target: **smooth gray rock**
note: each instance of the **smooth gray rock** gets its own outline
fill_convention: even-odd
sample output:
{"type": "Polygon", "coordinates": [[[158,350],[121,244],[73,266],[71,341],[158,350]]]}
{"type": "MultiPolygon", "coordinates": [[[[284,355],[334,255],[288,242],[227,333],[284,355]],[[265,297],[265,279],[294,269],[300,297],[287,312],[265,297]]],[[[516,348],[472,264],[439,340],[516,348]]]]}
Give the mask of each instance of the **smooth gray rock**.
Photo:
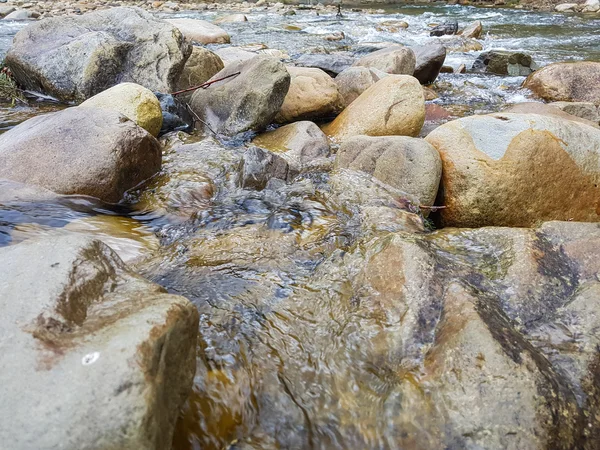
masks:
{"type": "Polygon", "coordinates": [[[304,54],[295,60],[296,65],[303,67],[312,67],[321,69],[334,77],[341,72],[354,64],[356,59],[350,56],[341,54],[304,54]]]}
{"type": "Polygon", "coordinates": [[[415,46],[409,48],[414,52],[416,59],[416,64],[413,76],[417,78],[421,84],[429,84],[433,83],[439,74],[446,57],[446,49],[443,45],[436,44],[429,45],[415,46]]]}
{"type": "Polygon", "coordinates": [[[204,123],[200,122],[195,123],[197,127],[208,126],[213,132],[231,135],[250,130],[261,130],[271,123],[283,104],[290,85],[290,76],[283,63],[269,57],[258,56],[246,61],[229,64],[208,81],[220,79],[239,72],[240,74],[215,83],[207,88],[196,91],[189,102],[192,109],[204,123]]]}
{"type": "Polygon", "coordinates": [[[17,33],[5,60],[6,65],[11,69],[17,82],[26,89],[45,93],[64,101],[82,101],[120,82],[134,82],[154,91],[172,92],[187,59],[191,53],[191,47],[175,27],[138,8],[122,7],[96,11],[79,16],[55,17],[32,23],[17,33]]]}
{"type": "Polygon", "coordinates": [[[37,185],[61,194],[76,194],[89,195],[108,202],[118,202],[122,197],[124,192],[157,173],[161,165],[161,150],[158,141],[149,133],[116,111],[103,109],[73,107],[58,112],[38,116],[28,120],[0,136],[0,178],[37,185]]]}
{"type": "Polygon", "coordinates": [[[44,239],[36,239],[0,249],[0,306],[2,313],[0,320],[0,440],[15,450],[54,450],[161,449],[170,448],[173,430],[179,410],[191,390],[196,364],[195,359],[198,311],[186,298],[165,293],[164,289],[143,279],[129,270],[109,247],[99,241],[73,234],[44,239]]]}

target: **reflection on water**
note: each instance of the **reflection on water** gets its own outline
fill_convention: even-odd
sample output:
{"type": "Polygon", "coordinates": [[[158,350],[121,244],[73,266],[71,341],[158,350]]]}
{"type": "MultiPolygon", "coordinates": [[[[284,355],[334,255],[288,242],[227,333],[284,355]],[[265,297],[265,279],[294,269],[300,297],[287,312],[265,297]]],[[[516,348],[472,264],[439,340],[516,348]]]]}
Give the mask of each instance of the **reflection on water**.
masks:
{"type": "MultiPolygon", "coordinates": [[[[289,186],[273,184],[261,192],[238,189],[238,167],[248,137],[223,143],[211,138],[172,136],[164,155],[163,171],[120,205],[106,205],[89,198],[28,192],[22,198],[0,195],[0,245],[9,245],[30,238],[61,232],[88,233],[105,240],[144,275],[194,302],[201,314],[195,389],[177,424],[173,449],[378,448],[419,448],[417,444],[439,442],[430,421],[439,416],[420,365],[425,336],[407,338],[407,308],[384,297],[355,292],[363,276],[374,286],[400,276],[374,264],[368,275],[359,270],[370,257],[367,242],[385,228],[422,230],[422,225],[405,218],[394,193],[386,193],[367,205],[365,180],[348,180],[337,190],[326,173],[307,175],[289,186]]],[[[600,58],[600,20],[579,16],[453,6],[389,8],[386,14],[365,14],[346,11],[341,21],[333,15],[299,10],[296,16],[251,13],[247,18],[257,24],[224,24],[235,46],[261,42],[295,56],[310,49],[349,51],[360,44],[390,40],[408,45],[427,43],[429,24],[456,18],[462,26],[471,20],[482,20],[485,28],[484,49],[496,48],[528,51],[541,65],[555,61],[600,58]],[[391,19],[409,22],[409,29],[394,33],[376,31],[377,23],[391,19]],[[347,38],[339,42],[324,41],[322,35],[343,30],[347,38]]],[[[440,97],[435,101],[456,116],[497,110],[506,104],[527,99],[527,93],[520,90],[521,77],[442,74],[434,87],[440,97]]],[[[32,105],[0,108],[0,131],[58,106],[32,105]]],[[[479,52],[449,54],[449,65],[471,64],[479,52]]],[[[4,53],[15,27],[0,22],[0,51],[4,53]]],[[[187,13],[179,15],[212,19],[217,13],[187,13]]],[[[429,323],[428,316],[414,319],[420,326],[429,323]]],[[[385,252],[388,244],[383,241],[377,251],[385,252]]]]}

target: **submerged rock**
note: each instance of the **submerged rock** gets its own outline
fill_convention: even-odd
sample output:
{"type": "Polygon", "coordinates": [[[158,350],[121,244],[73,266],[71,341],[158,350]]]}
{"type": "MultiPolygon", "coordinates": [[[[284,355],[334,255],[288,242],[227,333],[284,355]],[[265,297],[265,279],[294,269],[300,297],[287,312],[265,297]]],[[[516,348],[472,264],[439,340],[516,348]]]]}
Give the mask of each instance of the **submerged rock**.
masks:
{"type": "Polygon", "coordinates": [[[529,89],[536,95],[544,100],[551,101],[590,102],[600,106],[600,62],[596,62],[584,61],[585,62],[561,63],[551,64],[540,69],[535,72],[528,77],[523,84],[523,87],[529,89]]]}
{"type": "Polygon", "coordinates": [[[364,92],[331,123],[322,127],[325,133],[341,141],[351,136],[360,135],[378,136],[393,135],[418,136],[425,118],[424,98],[422,89],[417,79],[411,76],[403,75],[389,75],[376,83],[364,92]]]}
{"type": "Polygon", "coordinates": [[[443,172],[440,202],[447,207],[440,212],[444,225],[476,227],[487,225],[518,226],[531,226],[546,220],[600,221],[600,157],[600,130],[582,123],[550,115],[499,113],[485,116],[472,116],[444,124],[429,134],[426,139],[439,151],[443,164],[443,172]]]}
{"type": "Polygon", "coordinates": [[[288,66],[286,68],[291,78],[290,86],[280,110],[275,118],[278,123],[286,123],[300,120],[326,118],[337,115],[342,109],[342,100],[336,84],[328,74],[318,68],[307,68],[288,66]]]}
{"type": "MultiPolygon", "coordinates": [[[[290,85],[290,76],[285,67],[281,62],[269,57],[258,56],[250,60],[243,62],[229,64],[211,79],[217,80],[239,72],[239,74],[213,84],[206,89],[196,91],[191,98],[190,105],[192,109],[214,132],[231,135],[250,130],[260,131],[272,122],[282,105],[290,85]]],[[[202,127],[203,123],[197,123],[196,127],[202,127]]]]}
{"type": "Polygon", "coordinates": [[[151,91],[141,86],[134,83],[121,83],[90,98],[81,104],[80,107],[89,107],[114,110],[120,113],[131,120],[154,136],[158,136],[162,126],[163,119],[160,102],[151,91]]]}
{"type": "Polygon", "coordinates": [[[171,92],[191,51],[191,46],[185,42],[182,35],[172,26],[137,8],[122,7],[96,11],[79,16],[53,17],[29,25],[17,33],[4,61],[11,70],[17,82],[26,89],[48,94],[64,101],[82,101],[120,82],[131,82],[139,84],[153,91],[171,92]]]}
{"type": "Polygon", "coordinates": [[[0,417],[4,425],[0,431],[0,438],[15,448],[55,449],[166,448],[170,446],[174,427],[180,408],[190,393],[196,367],[195,356],[198,315],[196,308],[185,298],[165,293],[164,289],[139,277],[126,268],[112,250],[99,241],[74,235],[31,241],[0,249],[2,272],[12,283],[0,283],[0,301],[3,311],[0,326],[12,339],[0,354],[0,374],[2,397],[0,417]]]}
{"type": "Polygon", "coordinates": [[[163,94],[157,93],[156,95],[159,101],[163,118],[162,126],[159,134],[161,135],[173,131],[180,131],[191,132],[194,128],[194,119],[185,102],[181,101],[175,96],[168,94],[163,94]]]}
{"type": "Polygon", "coordinates": [[[411,48],[396,45],[373,52],[361,58],[352,65],[376,69],[389,74],[397,74],[412,75],[415,71],[415,66],[416,62],[415,55],[411,48]]]}
{"type": "Polygon", "coordinates": [[[26,121],[0,136],[0,177],[41,186],[61,194],[80,194],[93,196],[108,202],[118,202],[126,191],[157,173],[161,165],[161,150],[158,141],[149,133],[116,111],[104,109],[73,107],[58,112],[38,116],[26,121]]]}
{"type": "Polygon", "coordinates": [[[402,136],[385,136],[379,137],[355,136],[344,141],[337,153],[335,167],[340,168],[347,168],[355,170],[360,170],[372,175],[377,179],[398,189],[417,199],[420,205],[432,206],[435,201],[442,170],[442,164],[437,150],[425,141],[421,139],[402,136]]]}
{"type": "Polygon", "coordinates": [[[290,181],[298,173],[291,168],[285,159],[278,155],[267,150],[257,147],[250,147],[244,153],[240,175],[240,185],[242,188],[259,190],[264,189],[269,181],[274,178],[286,181],[290,181]]]}

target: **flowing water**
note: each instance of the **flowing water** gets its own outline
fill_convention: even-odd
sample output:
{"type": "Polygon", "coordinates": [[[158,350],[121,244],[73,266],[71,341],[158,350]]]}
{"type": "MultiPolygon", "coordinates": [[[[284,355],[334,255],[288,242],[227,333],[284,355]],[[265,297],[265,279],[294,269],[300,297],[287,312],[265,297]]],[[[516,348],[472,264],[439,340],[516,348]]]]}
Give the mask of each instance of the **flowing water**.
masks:
{"type": "MultiPolygon", "coordinates": [[[[162,173],[141,189],[130,193],[121,205],[107,205],[89,198],[76,196],[47,196],[31,201],[0,197],[0,245],[10,245],[35,236],[72,232],[96,235],[114,248],[143,275],[194,302],[201,314],[197,354],[198,367],[193,394],[185,406],[176,429],[173,449],[272,448],[418,448],[400,430],[408,427],[427,437],[427,417],[412,414],[412,402],[424,388],[419,379],[419,350],[404,344],[400,322],[405,312],[381,299],[381,304],[361,304],[351,288],[364,257],[364,244],[376,233],[406,229],[426,234],[424,224],[406,219],[397,204],[398,195],[355,175],[342,174],[332,178],[327,172],[304,175],[289,185],[273,183],[260,192],[238,188],[238,169],[248,135],[222,143],[214,138],[179,136],[168,137],[162,173]],[[386,200],[368,204],[368,189],[386,200]]],[[[249,22],[223,25],[231,34],[233,46],[261,43],[286,52],[292,58],[308,51],[359,52],[377,42],[393,41],[409,45],[430,42],[428,25],[454,19],[462,25],[477,19],[484,23],[483,49],[521,50],[530,54],[539,65],[565,60],[600,60],[600,20],[583,16],[455,6],[417,7],[390,7],[383,15],[344,11],[344,17],[300,9],[294,17],[270,13],[247,13],[249,22]],[[391,20],[405,20],[410,27],[395,34],[376,30],[378,23],[391,20]],[[325,41],[323,35],[342,30],[347,38],[337,42],[325,41]]],[[[441,97],[431,102],[446,106],[455,116],[500,110],[507,104],[528,100],[530,95],[519,88],[524,78],[468,74],[441,74],[434,87],[441,97]]],[[[27,118],[62,106],[44,103],[0,108],[0,130],[6,130],[27,118]]],[[[0,22],[0,52],[5,53],[15,32],[24,24],[0,22]]],[[[463,63],[469,67],[480,52],[450,53],[446,64],[456,67],[463,63]]],[[[213,19],[217,12],[184,13],[177,16],[213,19]]]]}

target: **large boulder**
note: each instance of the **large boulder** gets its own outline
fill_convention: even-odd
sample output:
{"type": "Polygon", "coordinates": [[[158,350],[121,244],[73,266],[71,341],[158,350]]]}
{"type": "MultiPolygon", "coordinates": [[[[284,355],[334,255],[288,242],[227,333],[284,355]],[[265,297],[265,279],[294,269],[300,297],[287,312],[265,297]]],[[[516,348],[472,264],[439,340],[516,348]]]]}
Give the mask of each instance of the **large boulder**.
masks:
{"type": "Polygon", "coordinates": [[[0,178],[38,185],[61,194],[80,194],[92,196],[108,202],[118,202],[122,197],[124,192],[156,174],[161,168],[161,150],[158,141],[149,133],[116,111],[104,109],[74,107],[58,112],[38,116],[26,121],[0,136],[0,178]]]}
{"type": "Polygon", "coordinates": [[[440,153],[443,164],[441,202],[446,208],[441,211],[443,225],[475,227],[490,225],[513,226],[531,226],[545,220],[600,221],[600,130],[585,124],[556,116],[533,114],[501,113],[483,116],[474,116],[447,123],[434,130],[426,138],[440,153]]]}
{"type": "MultiPolygon", "coordinates": [[[[239,72],[240,74],[215,83],[206,89],[196,91],[189,102],[192,109],[204,123],[208,127],[215,132],[231,135],[250,130],[261,130],[271,123],[282,106],[290,85],[290,76],[283,63],[269,57],[258,56],[248,61],[228,65],[211,79],[217,80],[239,72]]],[[[201,122],[196,126],[203,126],[201,122]]]]}
{"type": "Polygon", "coordinates": [[[365,91],[382,78],[388,75],[388,74],[379,70],[365,67],[350,67],[336,76],[335,81],[338,87],[339,92],[342,98],[344,107],[349,105],[365,91]]]}
{"type": "Polygon", "coordinates": [[[49,449],[169,448],[179,411],[191,391],[196,365],[196,338],[198,327],[198,313],[195,307],[183,297],[167,294],[164,289],[143,279],[129,270],[109,247],[96,240],[72,234],[45,239],[34,239],[0,249],[0,269],[6,282],[0,283],[0,306],[3,312],[0,323],[4,338],[10,336],[10,345],[5,342],[0,353],[0,419],[4,425],[0,428],[0,439],[14,449],[49,449]]]}
{"type": "Polygon", "coordinates": [[[515,52],[495,50],[491,50],[480,54],[474,62],[472,68],[473,71],[490,73],[502,75],[519,76],[527,76],[537,69],[537,65],[529,55],[519,52],[515,52]]]}
{"type": "Polygon", "coordinates": [[[396,45],[373,52],[359,59],[354,65],[364,67],[377,69],[390,74],[395,74],[414,75],[416,62],[415,54],[410,48],[396,45]]]}
{"type": "Polygon", "coordinates": [[[90,107],[113,110],[118,112],[134,122],[154,136],[158,136],[162,126],[163,117],[159,101],[155,95],[151,91],[144,87],[134,83],[121,83],[88,99],[79,106],[84,107],[90,107]]]}
{"type": "Polygon", "coordinates": [[[421,86],[416,78],[406,75],[389,75],[376,83],[364,92],[331,123],[323,127],[324,132],[334,138],[342,141],[350,136],[360,135],[379,136],[394,135],[417,136],[422,128],[425,118],[424,96],[421,86]]]}
{"type": "Polygon", "coordinates": [[[204,20],[185,18],[178,18],[165,20],[174,26],[189,40],[202,44],[228,44],[230,41],[230,37],[226,31],[216,25],[204,20]]]}
{"type": "Polygon", "coordinates": [[[278,154],[286,160],[293,171],[297,172],[301,172],[312,167],[318,167],[324,162],[323,159],[329,156],[330,148],[327,136],[321,131],[317,125],[312,122],[306,121],[302,121],[286,125],[275,130],[264,133],[256,137],[252,142],[252,144],[278,154]]]}
{"type": "Polygon", "coordinates": [[[45,93],[64,101],[82,101],[120,82],[131,82],[139,84],[153,91],[171,92],[191,51],[191,47],[174,27],[137,8],[122,7],[97,11],[78,16],[52,17],[29,25],[17,33],[4,61],[11,70],[17,82],[26,89],[45,93]]]}
{"type": "Polygon", "coordinates": [[[436,44],[426,45],[410,47],[416,58],[416,64],[413,76],[418,79],[421,84],[429,84],[433,83],[439,74],[446,58],[446,49],[443,45],[436,44]]]}
{"type": "Polygon", "coordinates": [[[342,101],[336,83],[329,75],[320,69],[286,66],[291,78],[290,86],[280,110],[275,119],[278,123],[285,123],[299,120],[324,118],[337,115],[343,108],[342,101]]]}
{"type": "Polygon", "coordinates": [[[585,119],[595,123],[596,124],[600,124],[600,112],[597,106],[590,102],[566,102],[561,101],[557,102],[550,103],[550,106],[556,107],[567,113],[583,119],[585,119]]]}
{"type": "Polygon", "coordinates": [[[436,198],[442,170],[441,160],[437,151],[428,143],[421,139],[402,136],[385,136],[379,137],[355,136],[344,141],[337,152],[335,168],[347,168],[366,172],[382,182],[390,185],[408,194],[411,198],[415,198],[420,205],[432,206],[436,198]]]}
{"type": "MultiPolygon", "coordinates": [[[[224,64],[220,57],[206,48],[194,46],[191,54],[184,67],[182,72],[177,81],[176,86],[177,91],[183,90],[203,84],[224,68],[224,64]]],[[[191,93],[186,97],[191,97],[192,93],[191,93]]]]}
{"type": "Polygon", "coordinates": [[[341,54],[331,53],[333,54],[304,54],[295,60],[295,65],[303,67],[312,67],[321,69],[334,77],[341,72],[351,66],[356,60],[352,56],[341,54]]]}
{"type": "Polygon", "coordinates": [[[552,101],[590,102],[600,106],[600,62],[587,62],[559,63],[551,64],[540,69],[528,76],[522,87],[529,89],[536,95],[544,100],[552,101]]]}

